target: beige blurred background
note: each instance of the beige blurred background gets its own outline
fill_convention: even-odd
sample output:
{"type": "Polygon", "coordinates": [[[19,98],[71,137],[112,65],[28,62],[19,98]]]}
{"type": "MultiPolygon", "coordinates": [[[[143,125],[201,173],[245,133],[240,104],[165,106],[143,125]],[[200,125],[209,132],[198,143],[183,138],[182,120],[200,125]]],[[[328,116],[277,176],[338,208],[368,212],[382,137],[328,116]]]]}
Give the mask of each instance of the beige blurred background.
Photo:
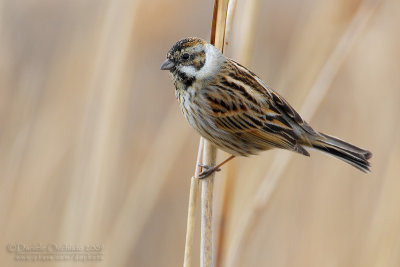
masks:
{"type": "MultiPolygon", "coordinates": [[[[182,266],[190,179],[194,170],[199,137],[185,121],[175,101],[173,86],[167,74],[158,70],[167,51],[175,41],[188,36],[209,38],[213,1],[155,0],[75,0],[61,1],[39,0],[0,0],[0,266],[182,266]],[[50,244],[61,246],[101,246],[101,261],[50,260],[46,263],[33,261],[17,262],[13,246],[20,244],[20,249],[50,244]]],[[[313,88],[326,88],[327,92],[318,105],[314,116],[306,115],[313,127],[373,151],[372,173],[366,175],[333,158],[313,151],[311,158],[270,151],[255,157],[238,159],[224,167],[216,177],[215,199],[220,204],[225,180],[229,181],[228,204],[219,266],[227,266],[237,241],[241,245],[232,266],[349,266],[400,266],[400,15],[400,1],[319,0],[247,1],[239,0],[226,54],[249,67],[285,97],[299,111],[313,88]],[[277,179],[269,198],[251,222],[251,230],[240,239],[244,215],[252,210],[254,197],[263,182],[267,182],[277,179]],[[278,175],[272,171],[279,156],[289,160],[278,175]]],[[[193,265],[198,266],[198,228],[193,265]]]]}

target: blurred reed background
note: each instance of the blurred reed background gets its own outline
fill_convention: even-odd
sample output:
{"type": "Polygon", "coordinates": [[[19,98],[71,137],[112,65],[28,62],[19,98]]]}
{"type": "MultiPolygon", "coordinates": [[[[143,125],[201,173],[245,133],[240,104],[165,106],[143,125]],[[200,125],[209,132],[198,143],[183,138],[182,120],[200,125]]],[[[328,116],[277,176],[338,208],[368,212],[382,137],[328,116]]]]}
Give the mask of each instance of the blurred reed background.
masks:
{"type": "MultiPolygon", "coordinates": [[[[9,243],[38,244],[103,245],[103,261],[97,262],[50,261],[45,266],[178,266],[182,265],[190,178],[194,171],[199,137],[184,120],[176,103],[172,84],[167,74],[158,70],[166,53],[175,41],[188,36],[209,38],[213,1],[70,0],[66,1],[34,0],[0,0],[0,246],[0,262],[2,266],[43,265],[31,262],[19,263],[6,248],[9,243]]],[[[317,81],[328,90],[310,122],[316,128],[373,151],[372,174],[366,175],[335,159],[314,152],[311,158],[293,155],[278,175],[270,172],[279,154],[285,158],[288,152],[266,152],[257,157],[236,159],[216,175],[215,197],[221,201],[224,181],[229,180],[228,193],[229,205],[223,209],[225,220],[220,266],[363,266],[400,266],[400,48],[400,2],[396,0],[327,0],[239,1],[226,55],[243,62],[278,91],[299,110],[317,81]],[[243,233],[243,217],[250,210],[262,182],[269,182],[271,175],[278,179],[265,204],[256,208],[247,231],[243,233]],[[321,71],[339,46],[339,61],[332,63],[337,73],[328,68],[322,77],[321,71]],[[343,37],[346,32],[357,37],[352,41],[343,37]],[[350,25],[359,23],[355,31],[350,25]]],[[[197,254],[193,256],[194,266],[198,266],[197,254]]]]}

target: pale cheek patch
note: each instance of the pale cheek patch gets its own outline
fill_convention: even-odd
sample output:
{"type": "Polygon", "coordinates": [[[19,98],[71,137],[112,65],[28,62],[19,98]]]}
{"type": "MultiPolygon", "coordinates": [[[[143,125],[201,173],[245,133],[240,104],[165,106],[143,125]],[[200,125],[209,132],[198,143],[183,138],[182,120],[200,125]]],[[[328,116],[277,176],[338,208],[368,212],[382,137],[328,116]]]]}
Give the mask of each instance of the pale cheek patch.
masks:
{"type": "Polygon", "coordinates": [[[180,71],[191,77],[195,77],[197,73],[197,71],[195,67],[193,66],[182,66],[180,69],[180,71]]]}

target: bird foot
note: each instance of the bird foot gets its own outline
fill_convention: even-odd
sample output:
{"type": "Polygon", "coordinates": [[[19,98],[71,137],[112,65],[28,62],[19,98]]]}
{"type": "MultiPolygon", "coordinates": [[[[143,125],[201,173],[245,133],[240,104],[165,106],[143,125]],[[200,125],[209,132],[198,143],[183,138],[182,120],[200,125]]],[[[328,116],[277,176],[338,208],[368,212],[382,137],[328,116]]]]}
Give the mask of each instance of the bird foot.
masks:
{"type": "Polygon", "coordinates": [[[203,164],[199,164],[200,168],[201,166],[203,170],[202,171],[197,178],[202,179],[203,179],[211,175],[212,173],[220,171],[221,169],[215,166],[210,166],[203,164]]]}

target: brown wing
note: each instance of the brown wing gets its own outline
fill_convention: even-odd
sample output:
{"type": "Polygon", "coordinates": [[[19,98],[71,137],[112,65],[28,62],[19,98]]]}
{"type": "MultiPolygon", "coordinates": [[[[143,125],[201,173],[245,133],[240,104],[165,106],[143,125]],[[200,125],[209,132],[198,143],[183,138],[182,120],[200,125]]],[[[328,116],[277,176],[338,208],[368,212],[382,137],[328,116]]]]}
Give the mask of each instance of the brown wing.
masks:
{"type": "Polygon", "coordinates": [[[290,106],[284,99],[274,92],[263,86],[262,82],[252,73],[235,62],[228,62],[231,71],[229,76],[221,76],[219,80],[203,89],[201,95],[208,107],[208,114],[212,119],[218,128],[225,131],[255,147],[259,150],[264,150],[273,147],[286,148],[301,153],[305,155],[309,155],[307,151],[298,144],[299,137],[298,132],[293,129],[293,125],[298,125],[306,131],[313,131],[290,106]]]}
{"type": "Polygon", "coordinates": [[[282,116],[288,117],[290,121],[294,123],[306,132],[312,135],[318,135],[307,122],[303,120],[293,107],[281,96],[271,88],[266,85],[259,77],[245,67],[234,61],[229,59],[228,61],[231,68],[235,70],[235,74],[241,77],[245,77],[246,83],[249,83],[253,89],[260,93],[265,95],[269,100],[269,104],[273,106],[279,110],[282,116]]]}

